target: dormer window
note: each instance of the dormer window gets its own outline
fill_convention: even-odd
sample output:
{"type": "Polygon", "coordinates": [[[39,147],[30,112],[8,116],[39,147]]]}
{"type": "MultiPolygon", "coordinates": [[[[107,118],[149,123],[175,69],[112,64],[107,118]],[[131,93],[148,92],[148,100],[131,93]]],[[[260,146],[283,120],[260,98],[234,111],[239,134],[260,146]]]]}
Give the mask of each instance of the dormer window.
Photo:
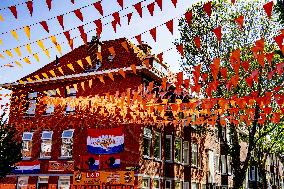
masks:
{"type": "MultiPolygon", "coordinates": [[[[70,97],[72,101],[73,98],[76,98],[76,89],[74,88],[69,88],[69,91],[68,88],[66,92],[68,93],[66,95],[69,99],[70,97]]],[[[66,113],[76,112],[75,111],[75,104],[69,103],[67,103],[66,108],[66,113]]]]}
{"type": "Polygon", "coordinates": [[[36,108],[37,96],[37,92],[31,92],[33,93],[29,93],[28,96],[27,112],[25,113],[28,115],[35,115],[36,108]]]}
{"type": "MultiPolygon", "coordinates": [[[[54,104],[48,104],[46,107],[46,115],[49,115],[53,113],[55,108],[54,104]]],[[[47,94],[48,97],[52,97],[56,95],[56,90],[48,90],[46,94],[47,94]]]]}

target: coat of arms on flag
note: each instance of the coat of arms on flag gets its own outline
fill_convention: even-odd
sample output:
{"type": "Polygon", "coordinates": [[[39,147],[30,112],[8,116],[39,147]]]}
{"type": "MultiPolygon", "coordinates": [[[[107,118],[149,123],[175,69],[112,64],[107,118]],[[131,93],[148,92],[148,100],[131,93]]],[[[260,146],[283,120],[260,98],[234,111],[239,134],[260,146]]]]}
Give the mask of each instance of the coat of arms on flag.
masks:
{"type": "Polygon", "coordinates": [[[124,136],[123,132],[122,127],[118,127],[120,128],[102,129],[88,129],[87,146],[88,152],[92,154],[114,154],[122,152],[124,149],[124,136]]]}

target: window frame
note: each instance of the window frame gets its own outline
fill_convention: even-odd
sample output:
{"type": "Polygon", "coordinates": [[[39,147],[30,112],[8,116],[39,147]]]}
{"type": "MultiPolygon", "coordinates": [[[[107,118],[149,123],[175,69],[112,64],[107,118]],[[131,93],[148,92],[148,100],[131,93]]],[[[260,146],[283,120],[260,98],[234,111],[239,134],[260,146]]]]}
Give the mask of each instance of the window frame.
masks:
{"type": "Polygon", "coordinates": [[[150,183],[151,185],[150,178],[151,177],[142,177],[142,182],[141,189],[150,189],[151,188],[150,183]],[[149,187],[144,187],[143,184],[143,180],[147,180],[148,186],[149,187]]]}
{"type": "Polygon", "coordinates": [[[172,189],[172,180],[165,180],[165,189],[172,189]],[[170,184],[170,188],[167,188],[167,182],[171,183],[170,184]]]}
{"type": "Polygon", "coordinates": [[[74,131],[76,130],[72,129],[67,129],[69,130],[63,130],[61,136],[61,140],[60,153],[60,157],[63,158],[71,158],[73,157],[73,153],[74,137],[74,131]],[[62,150],[64,146],[64,143],[67,147],[67,145],[71,146],[71,155],[67,156],[64,156],[62,152],[64,150],[62,150]],[[72,144],[66,144],[64,141],[64,139],[68,139],[72,140],[72,144]],[[72,132],[72,136],[64,136],[64,132],[68,132],[68,131],[72,132]]]}
{"type": "Polygon", "coordinates": [[[162,187],[160,185],[161,183],[159,178],[154,178],[153,181],[153,189],[160,189],[162,187]],[[158,181],[158,188],[155,187],[154,184],[155,181],[158,181]]]}
{"type": "Polygon", "coordinates": [[[215,168],[216,168],[215,172],[218,174],[220,174],[220,155],[219,154],[215,154],[215,168]]]}
{"type": "Polygon", "coordinates": [[[152,134],[152,130],[148,128],[144,128],[143,131],[143,145],[142,143],[143,147],[143,157],[145,158],[149,158],[147,159],[151,158],[151,154],[152,138],[153,138],[152,134]],[[148,153],[146,154],[144,154],[145,152],[145,145],[144,140],[148,140],[149,144],[148,142],[148,153]]]}
{"type": "Polygon", "coordinates": [[[154,135],[155,135],[153,144],[154,150],[153,155],[155,160],[161,160],[162,156],[162,149],[161,151],[162,145],[162,136],[161,132],[155,131],[154,130],[154,135]],[[157,157],[155,156],[155,152],[156,138],[157,134],[159,137],[159,142],[158,140],[159,144],[159,157],[157,157]]]}
{"type": "Polygon", "coordinates": [[[68,187],[69,185],[69,189],[71,185],[71,180],[70,176],[59,176],[58,181],[58,188],[60,188],[60,186],[68,186],[63,184],[61,183],[63,182],[69,182],[68,187]]]}
{"type": "Polygon", "coordinates": [[[227,160],[226,155],[221,155],[221,174],[223,175],[227,175],[227,160]]]}
{"type": "Polygon", "coordinates": [[[184,181],[183,184],[183,189],[189,189],[190,187],[189,182],[188,181],[184,181]],[[185,187],[187,184],[187,188],[185,187]]]}
{"type": "Polygon", "coordinates": [[[26,111],[25,115],[28,116],[35,116],[36,112],[37,100],[38,96],[38,92],[29,92],[27,96],[27,102],[28,100],[26,107],[26,111]],[[32,104],[30,103],[35,102],[32,104]],[[32,110],[30,109],[33,108],[32,110]],[[31,111],[32,113],[29,112],[31,111]],[[34,104],[34,108],[33,106],[34,104]]]}
{"type": "Polygon", "coordinates": [[[177,163],[182,163],[182,156],[183,158],[182,153],[183,149],[182,142],[182,138],[180,137],[175,137],[174,144],[174,162],[177,163]],[[176,146],[176,141],[180,140],[178,141],[180,141],[180,147],[179,151],[180,157],[179,155],[180,159],[178,160],[176,160],[176,151],[177,153],[176,146]]]}
{"type": "Polygon", "coordinates": [[[189,165],[190,161],[189,163],[189,149],[190,151],[189,146],[189,141],[183,141],[183,164],[185,165],[189,165]],[[185,158],[185,155],[187,154],[187,158],[185,158]],[[187,148],[185,148],[186,145],[184,144],[187,144],[187,148]],[[186,151],[187,149],[187,152],[186,151]]]}
{"type": "Polygon", "coordinates": [[[197,142],[193,142],[191,145],[191,165],[194,167],[198,167],[199,164],[198,161],[199,163],[198,159],[199,161],[198,154],[198,143],[197,142]],[[196,153],[196,163],[193,162],[193,154],[196,153]],[[196,151],[193,151],[194,147],[193,149],[193,146],[196,145],[196,151]]]}
{"type": "Polygon", "coordinates": [[[171,135],[166,135],[165,140],[165,154],[167,152],[166,145],[166,140],[169,139],[170,139],[170,159],[166,159],[166,154],[165,157],[165,161],[168,162],[172,162],[173,160],[173,139],[172,141],[173,136],[171,135]]]}
{"type": "Polygon", "coordinates": [[[33,136],[33,132],[23,132],[22,137],[22,148],[21,150],[23,159],[29,159],[31,158],[32,148],[33,136]],[[31,153],[30,154],[30,156],[24,157],[23,154],[24,156],[23,152],[31,153]],[[26,134],[30,134],[31,136],[31,138],[24,138],[25,133],[26,134]],[[28,147],[28,149],[24,148],[27,147],[28,147]]]}
{"type": "Polygon", "coordinates": [[[197,185],[196,186],[196,189],[199,189],[199,183],[195,181],[192,181],[191,184],[191,189],[193,189],[193,184],[197,185]]]}
{"type": "Polygon", "coordinates": [[[41,141],[40,155],[40,159],[47,159],[51,158],[52,147],[52,143],[53,131],[44,131],[42,132],[41,141]],[[43,144],[45,143],[50,143],[50,152],[44,152],[43,149],[43,144]],[[50,133],[50,137],[47,138],[43,137],[44,133],[50,133]],[[50,156],[44,155],[46,153],[50,153],[50,155],[48,155],[50,156]]]}
{"type": "MultiPolygon", "coordinates": [[[[77,97],[77,89],[76,91],[75,87],[70,87],[67,89],[66,87],[66,97],[68,98],[72,98],[72,99],[77,97]]],[[[67,103],[66,105],[65,112],[66,114],[73,113],[76,111],[76,107],[74,106],[75,107],[70,106],[72,105],[67,103]]]]}
{"type": "MultiPolygon", "coordinates": [[[[48,104],[50,105],[46,105],[45,114],[46,115],[52,115],[54,113],[55,109],[55,105],[53,104],[48,104]],[[52,111],[47,111],[51,109],[52,109],[52,111]]],[[[56,96],[57,92],[57,91],[53,89],[51,90],[46,91],[46,96],[51,97],[52,97],[56,96]]]]}

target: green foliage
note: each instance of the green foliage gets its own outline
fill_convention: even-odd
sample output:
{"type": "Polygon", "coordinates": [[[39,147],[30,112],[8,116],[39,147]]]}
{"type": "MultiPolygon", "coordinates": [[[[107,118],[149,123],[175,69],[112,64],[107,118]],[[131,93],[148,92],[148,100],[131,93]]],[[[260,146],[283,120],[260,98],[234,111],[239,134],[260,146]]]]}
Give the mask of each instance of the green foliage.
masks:
{"type": "Polygon", "coordinates": [[[284,0],[277,0],[277,5],[276,3],[275,9],[279,14],[279,20],[278,21],[282,24],[284,24],[284,0]]]}
{"type": "Polygon", "coordinates": [[[0,178],[5,176],[10,173],[14,168],[15,163],[20,162],[22,157],[21,154],[22,144],[16,140],[15,136],[17,136],[17,134],[16,129],[12,126],[5,123],[7,122],[2,120],[1,122],[0,120],[0,178]]]}

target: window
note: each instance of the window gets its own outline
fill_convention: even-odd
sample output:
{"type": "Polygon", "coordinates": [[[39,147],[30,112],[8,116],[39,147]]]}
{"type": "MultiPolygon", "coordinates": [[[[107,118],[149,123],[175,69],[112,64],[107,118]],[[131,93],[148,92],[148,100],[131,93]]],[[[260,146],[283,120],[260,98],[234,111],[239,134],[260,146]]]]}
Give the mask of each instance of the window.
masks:
{"type": "Polygon", "coordinates": [[[59,176],[58,185],[58,189],[69,189],[70,187],[70,177],[66,176],[65,178],[65,176],[61,176],[60,178],[59,176]]]}
{"type": "Polygon", "coordinates": [[[202,189],[206,189],[206,184],[202,184],[202,189]]]}
{"type": "MultiPolygon", "coordinates": [[[[67,89],[66,93],[67,92],[66,96],[69,98],[71,98],[71,101],[75,99],[73,98],[76,98],[76,89],[74,88],[67,88],[67,89]]],[[[66,109],[66,113],[74,112],[75,110],[75,104],[74,102],[72,103],[67,104],[66,109]]]]}
{"type": "Polygon", "coordinates": [[[31,92],[33,93],[29,93],[28,96],[27,112],[25,113],[28,115],[35,115],[36,108],[37,98],[37,92],[31,92]]]}
{"type": "Polygon", "coordinates": [[[32,143],[33,133],[29,132],[24,132],[22,138],[22,157],[25,158],[29,158],[31,157],[32,149],[32,143]]]}
{"type": "Polygon", "coordinates": [[[61,153],[61,157],[72,157],[73,143],[73,137],[74,129],[69,129],[71,130],[64,130],[62,134],[62,138],[61,153]]]}
{"type": "Polygon", "coordinates": [[[220,167],[219,160],[220,162],[219,155],[217,154],[215,155],[215,159],[216,173],[219,174],[220,172],[220,167]]]}
{"type": "Polygon", "coordinates": [[[113,55],[109,55],[108,58],[109,61],[112,62],[114,58],[114,56],[113,55]]]}
{"type": "Polygon", "coordinates": [[[149,189],[150,187],[150,178],[143,178],[142,181],[142,189],[149,189]]]}
{"type": "Polygon", "coordinates": [[[155,189],[159,189],[160,187],[160,180],[158,179],[154,179],[153,182],[153,188],[155,189]]]}
{"type": "Polygon", "coordinates": [[[232,163],[232,159],[229,155],[227,158],[228,174],[231,175],[232,174],[231,163],[232,163]]]}
{"type": "Polygon", "coordinates": [[[143,139],[143,154],[144,156],[149,158],[151,156],[150,152],[151,144],[152,134],[150,129],[146,128],[144,128],[143,139]]]}
{"type": "Polygon", "coordinates": [[[154,158],[160,160],[161,158],[161,133],[157,132],[155,132],[154,145],[154,158]]]}
{"type": "Polygon", "coordinates": [[[196,182],[192,182],[191,185],[191,189],[198,189],[198,183],[196,182]]]}
{"type": "Polygon", "coordinates": [[[255,181],[255,166],[250,166],[249,175],[249,180],[251,181],[255,181]]]}
{"type": "Polygon", "coordinates": [[[181,154],[182,146],[181,139],[177,137],[176,139],[175,137],[175,154],[174,158],[175,162],[181,163],[179,162],[181,162],[182,152],[181,154]]]}
{"type": "Polygon", "coordinates": [[[171,189],[171,180],[166,180],[165,183],[165,189],[171,189]]]}
{"type": "Polygon", "coordinates": [[[189,163],[189,142],[188,141],[184,141],[183,146],[183,156],[184,162],[183,160],[184,164],[188,165],[189,163]]]}
{"type": "Polygon", "coordinates": [[[175,181],[175,189],[181,189],[181,185],[180,181],[175,181]]]}
{"type": "Polygon", "coordinates": [[[165,160],[168,161],[172,161],[172,135],[166,135],[165,144],[165,160]]]}
{"type": "Polygon", "coordinates": [[[41,149],[40,158],[50,158],[51,156],[52,141],[52,137],[53,133],[52,131],[43,131],[41,139],[42,141],[41,145],[41,149]]]}
{"type": "Polygon", "coordinates": [[[192,143],[192,165],[197,167],[198,165],[198,145],[196,143],[192,143]]]}
{"type": "MultiPolygon", "coordinates": [[[[46,114],[48,115],[53,113],[55,108],[54,104],[48,104],[46,108],[46,114]]],[[[51,97],[56,95],[56,90],[48,90],[46,94],[47,94],[48,97],[51,97]]]]}
{"type": "Polygon", "coordinates": [[[183,185],[183,189],[189,189],[189,182],[184,182],[183,185]]]}
{"type": "Polygon", "coordinates": [[[225,155],[221,155],[221,172],[222,174],[226,174],[227,173],[227,169],[226,164],[227,164],[226,160],[226,156],[225,155]]]}
{"type": "Polygon", "coordinates": [[[28,176],[24,176],[22,177],[18,177],[17,186],[18,189],[25,188],[27,188],[28,184],[28,181],[29,177],[28,176]]]}
{"type": "Polygon", "coordinates": [[[39,176],[38,179],[38,187],[37,188],[41,189],[46,188],[47,189],[48,187],[48,181],[49,177],[47,176],[39,176]]]}

